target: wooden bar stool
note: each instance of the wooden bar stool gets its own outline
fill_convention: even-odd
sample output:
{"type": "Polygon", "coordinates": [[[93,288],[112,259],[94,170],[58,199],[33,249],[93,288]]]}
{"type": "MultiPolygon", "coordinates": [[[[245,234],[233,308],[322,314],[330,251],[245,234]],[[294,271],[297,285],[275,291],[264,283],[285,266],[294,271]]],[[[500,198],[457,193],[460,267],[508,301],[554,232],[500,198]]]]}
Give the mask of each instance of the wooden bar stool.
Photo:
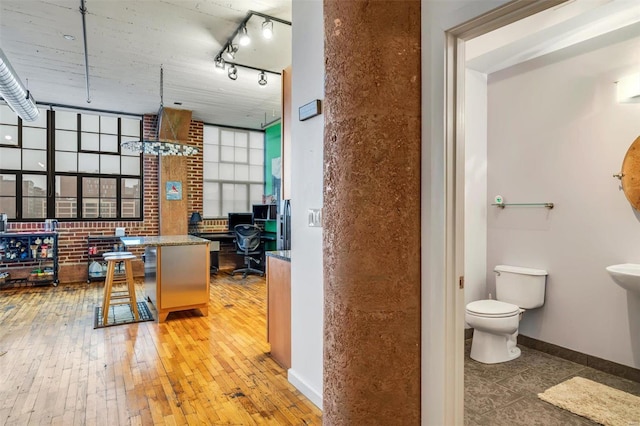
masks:
{"type": "Polygon", "coordinates": [[[110,305],[123,304],[130,304],[135,320],[139,320],[139,315],[137,305],[131,260],[137,257],[129,252],[109,252],[102,255],[107,263],[107,270],[105,279],[104,296],[102,309],[103,315],[103,325],[107,325],[108,314],[110,305]],[[113,284],[126,283],[126,290],[113,292],[113,284]],[[123,274],[115,274],[116,265],[122,262],[126,272],[123,274]],[[114,300],[121,300],[123,301],[111,302],[114,300]]]}
{"type": "MultiPolygon", "coordinates": [[[[125,261],[120,261],[116,263],[115,271],[116,273],[114,276],[114,283],[119,282],[125,282],[126,275],[120,273],[123,272],[120,270],[124,262],[125,261]]],[[[132,252],[124,251],[112,251],[110,252],[106,252],[102,254],[105,261],[107,257],[122,255],[132,255],[132,252]]]]}

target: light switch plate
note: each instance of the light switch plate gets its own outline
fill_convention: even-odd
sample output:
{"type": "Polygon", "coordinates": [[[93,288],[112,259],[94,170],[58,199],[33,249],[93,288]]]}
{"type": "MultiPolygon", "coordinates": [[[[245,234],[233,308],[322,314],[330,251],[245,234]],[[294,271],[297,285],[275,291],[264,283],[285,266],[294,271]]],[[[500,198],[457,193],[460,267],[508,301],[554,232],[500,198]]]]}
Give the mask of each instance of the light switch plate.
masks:
{"type": "Polygon", "coordinates": [[[308,209],[308,226],[311,227],[322,227],[322,210],[320,209],[308,209]]]}

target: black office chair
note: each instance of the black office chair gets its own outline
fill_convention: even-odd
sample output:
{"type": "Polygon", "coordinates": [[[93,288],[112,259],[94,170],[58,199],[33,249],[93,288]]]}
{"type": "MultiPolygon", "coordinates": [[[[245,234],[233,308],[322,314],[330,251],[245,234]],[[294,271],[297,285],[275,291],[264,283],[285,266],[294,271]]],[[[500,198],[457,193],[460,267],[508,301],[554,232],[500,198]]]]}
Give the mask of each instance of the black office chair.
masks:
{"type": "Polygon", "coordinates": [[[236,253],[244,255],[244,262],[246,267],[234,270],[231,275],[242,272],[244,279],[250,273],[255,273],[264,276],[264,271],[251,267],[251,261],[258,265],[262,263],[263,247],[261,243],[261,231],[256,225],[240,224],[234,227],[235,240],[237,249],[236,253]]]}

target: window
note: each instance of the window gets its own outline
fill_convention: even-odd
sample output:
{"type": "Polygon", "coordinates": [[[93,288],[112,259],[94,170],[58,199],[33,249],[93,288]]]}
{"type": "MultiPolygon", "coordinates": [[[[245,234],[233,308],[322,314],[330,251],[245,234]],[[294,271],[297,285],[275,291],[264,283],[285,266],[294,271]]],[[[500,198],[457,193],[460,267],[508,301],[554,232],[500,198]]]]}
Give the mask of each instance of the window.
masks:
{"type": "Polygon", "coordinates": [[[226,217],[229,212],[250,212],[252,204],[261,204],[264,185],[264,132],[240,130],[204,125],[203,170],[203,211],[206,218],[226,217]]]}
{"type": "Polygon", "coordinates": [[[16,218],[16,197],[17,191],[16,187],[17,177],[15,174],[0,174],[0,212],[6,213],[9,218],[16,218]]]}
{"type": "Polygon", "coordinates": [[[120,149],[120,142],[124,140],[140,140],[142,119],[136,118],[108,116],[66,111],[51,111],[41,110],[39,119],[33,123],[22,122],[6,105],[0,105],[0,212],[6,212],[11,219],[35,220],[48,218],[69,219],[142,219],[142,159],[140,154],[120,149]],[[49,116],[50,129],[46,127],[49,116]]]}

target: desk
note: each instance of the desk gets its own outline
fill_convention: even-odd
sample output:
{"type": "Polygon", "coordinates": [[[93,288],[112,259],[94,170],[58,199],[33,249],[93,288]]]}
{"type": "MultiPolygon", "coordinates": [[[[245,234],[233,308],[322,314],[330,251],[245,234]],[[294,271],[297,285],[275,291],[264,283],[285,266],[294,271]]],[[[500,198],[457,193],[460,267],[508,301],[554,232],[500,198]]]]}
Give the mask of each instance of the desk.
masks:
{"type": "MultiPolygon", "coordinates": [[[[244,268],[243,257],[236,254],[235,239],[235,234],[231,231],[225,231],[221,232],[200,233],[195,233],[191,235],[206,239],[212,242],[210,249],[210,258],[211,272],[217,272],[219,268],[220,264],[219,260],[220,244],[225,244],[232,248],[236,268],[244,268]]],[[[277,239],[276,233],[270,232],[264,232],[261,236],[261,241],[265,246],[265,250],[275,250],[275,246],[277,239]]]]}

